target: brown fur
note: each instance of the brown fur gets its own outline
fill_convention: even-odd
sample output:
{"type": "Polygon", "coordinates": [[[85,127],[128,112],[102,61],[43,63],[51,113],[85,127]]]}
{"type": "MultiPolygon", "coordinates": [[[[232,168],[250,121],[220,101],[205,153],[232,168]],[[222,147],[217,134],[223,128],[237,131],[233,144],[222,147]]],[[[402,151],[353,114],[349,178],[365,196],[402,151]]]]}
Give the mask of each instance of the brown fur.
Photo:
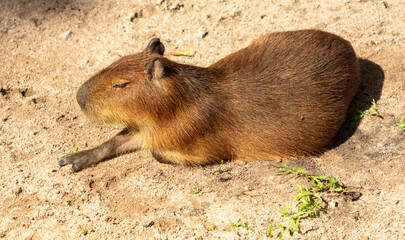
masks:
{"type": "Polygon", "coordinates": [[[120,59],[83,84],[78,94],[78,101],[86,115],[94,122],[125,125],[142,148],[150,149],[156,158],[164,162],[197,165],[233,159],[238,160],[269,160],[274,158],[299,156],[317,153],[330,143],[345,119],[348,108],[360,85],[360,69],[357,57],[350,43],[338,36],[325,32],[313,30],[294,31],[271,33],[256,40],[249,46],[226,57],[206,68],[176,63],[148,50],[120,59]],[[130,85],[120,88],[112,87],[125,83],[130,85]]]}

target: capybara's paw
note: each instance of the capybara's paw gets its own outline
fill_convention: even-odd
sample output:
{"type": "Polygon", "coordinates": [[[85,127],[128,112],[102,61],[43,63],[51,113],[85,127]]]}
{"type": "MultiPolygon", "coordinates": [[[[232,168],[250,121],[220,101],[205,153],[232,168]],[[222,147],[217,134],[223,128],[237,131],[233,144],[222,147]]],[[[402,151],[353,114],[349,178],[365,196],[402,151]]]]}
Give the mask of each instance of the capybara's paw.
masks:
{"type": "Polygon", "coordinates": [[[95,157],[93,153],[90,151],[83,151],[75,153],[66,155],[61,157],[58,162],[58,165],[63,166],[70,164],[72,165],[72,172],[76,172],[81,170],[89,166],[93,162],[95,157]]]}

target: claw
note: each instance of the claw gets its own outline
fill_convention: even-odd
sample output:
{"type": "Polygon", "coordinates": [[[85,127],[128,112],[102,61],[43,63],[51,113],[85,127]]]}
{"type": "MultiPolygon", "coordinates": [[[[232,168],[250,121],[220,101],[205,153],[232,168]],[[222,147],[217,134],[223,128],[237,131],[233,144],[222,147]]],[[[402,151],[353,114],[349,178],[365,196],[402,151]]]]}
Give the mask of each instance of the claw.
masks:
{"type": "Polygon", "coordinates": [[[61,167],[67,165],[67,161],[66,163],[65,158],[67,156],[62,156],[61,158],[60,156],[58,163],[57,161],[58,165],[60,165],[61,167]]]}
{"type": "Polygon", "coordinates": [[[62,167],[66,165],[72,165],[72,167],[71,171],[74,173],[80,171],[85,168],[89,166],[91,163],[91,161],[94,157],[91,151],[81,151],[83,152],[79,152],[71,154],[67,154],[59,158],[57,164],[61,166],[62,167]]]}

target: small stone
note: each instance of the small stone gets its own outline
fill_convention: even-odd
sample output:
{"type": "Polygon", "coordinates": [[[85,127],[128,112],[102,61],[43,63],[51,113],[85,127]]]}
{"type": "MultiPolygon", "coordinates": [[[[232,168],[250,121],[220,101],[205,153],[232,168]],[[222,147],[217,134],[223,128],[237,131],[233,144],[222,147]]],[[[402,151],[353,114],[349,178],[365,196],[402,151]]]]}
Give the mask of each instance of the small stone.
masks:
{"type": "Polygon", "coordinates": [[[144,17],[143,16],[143,10],[138,11],[140,12],[136,12],[130,17],[130,21],[132,22],[136,19],[144,17]]]}
{"type": "Polygon", "coordinates": [[[230,180],[232,178],[228,177],[222,177],[218,180],[221,182],[226,182],[230,180]]]}
{"type": "Polygon", "coordinates": [[[334,200],[331,200],[329,203],[330,206],[334,207],[338,207],[338,202],[334,200]]]}
{"type": "Polygon", "coordinates": [[[175,3],[174,3],[169,6],[169,10],[176,11],[174,10],[179,10],[184,7],[184,4],[180,3],[182,2],[177,2],[175,3]]]}
{"type": "Polygon", "coordinates": [[[392,150],[388,150],[390,149],[386,150],[383,150],[379,151],[379,154],[384,155],[393,155],[395,156],[400,155],[398,153],[392,150]]]}
{"type": "Polygon", "coordinates": [[[69,39],[71,36],[73,32],[69,30],[65,32],[60,35],[60,37],[64,39],[65,41],[69,39]]]}
{"type": "Polygon", "coordinates": [[[145,228],[147,228],[151,227],[155,224],[154,221],[152,221],[144,225],[145,228]]]}
{"type": "Polygon", "coordinates": [[[195,35],[197,37],[202,39],[208,35],[208,31],[204,30],[206,29],[200,28],[195,35]]]}
{"type": "Polygon", "coordinates": [[[361,196],[362,194],[360,192],[356,191],[350,191],[352,192],[348,192],[345,194],[348,198],[349,199],[353,201],[354,201],[358,200],[361,196]]]}

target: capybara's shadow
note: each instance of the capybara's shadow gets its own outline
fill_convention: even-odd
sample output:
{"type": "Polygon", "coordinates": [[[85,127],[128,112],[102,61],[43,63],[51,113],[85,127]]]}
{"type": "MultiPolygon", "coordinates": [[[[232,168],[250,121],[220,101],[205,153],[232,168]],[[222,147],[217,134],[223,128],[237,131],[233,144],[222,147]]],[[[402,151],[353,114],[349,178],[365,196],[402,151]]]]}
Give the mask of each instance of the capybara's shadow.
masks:
{"type": "Polygon", "coordinates": [[[361,83],[360,88],[349,108],[346,120],[341,127],[334,139],[334,144],[328,147],[331,149],[337,147],[340,145],[353,135],[361,122],[361,119],[356,121],[356,113],[358,116],[358,110],[362,111],[369,109],[372,105],[373,100],[377,103],[380,98],[385,77],[383,69],[377,64],[369,60],[360,58],[359,61],[361,69],[361,83]]]}

